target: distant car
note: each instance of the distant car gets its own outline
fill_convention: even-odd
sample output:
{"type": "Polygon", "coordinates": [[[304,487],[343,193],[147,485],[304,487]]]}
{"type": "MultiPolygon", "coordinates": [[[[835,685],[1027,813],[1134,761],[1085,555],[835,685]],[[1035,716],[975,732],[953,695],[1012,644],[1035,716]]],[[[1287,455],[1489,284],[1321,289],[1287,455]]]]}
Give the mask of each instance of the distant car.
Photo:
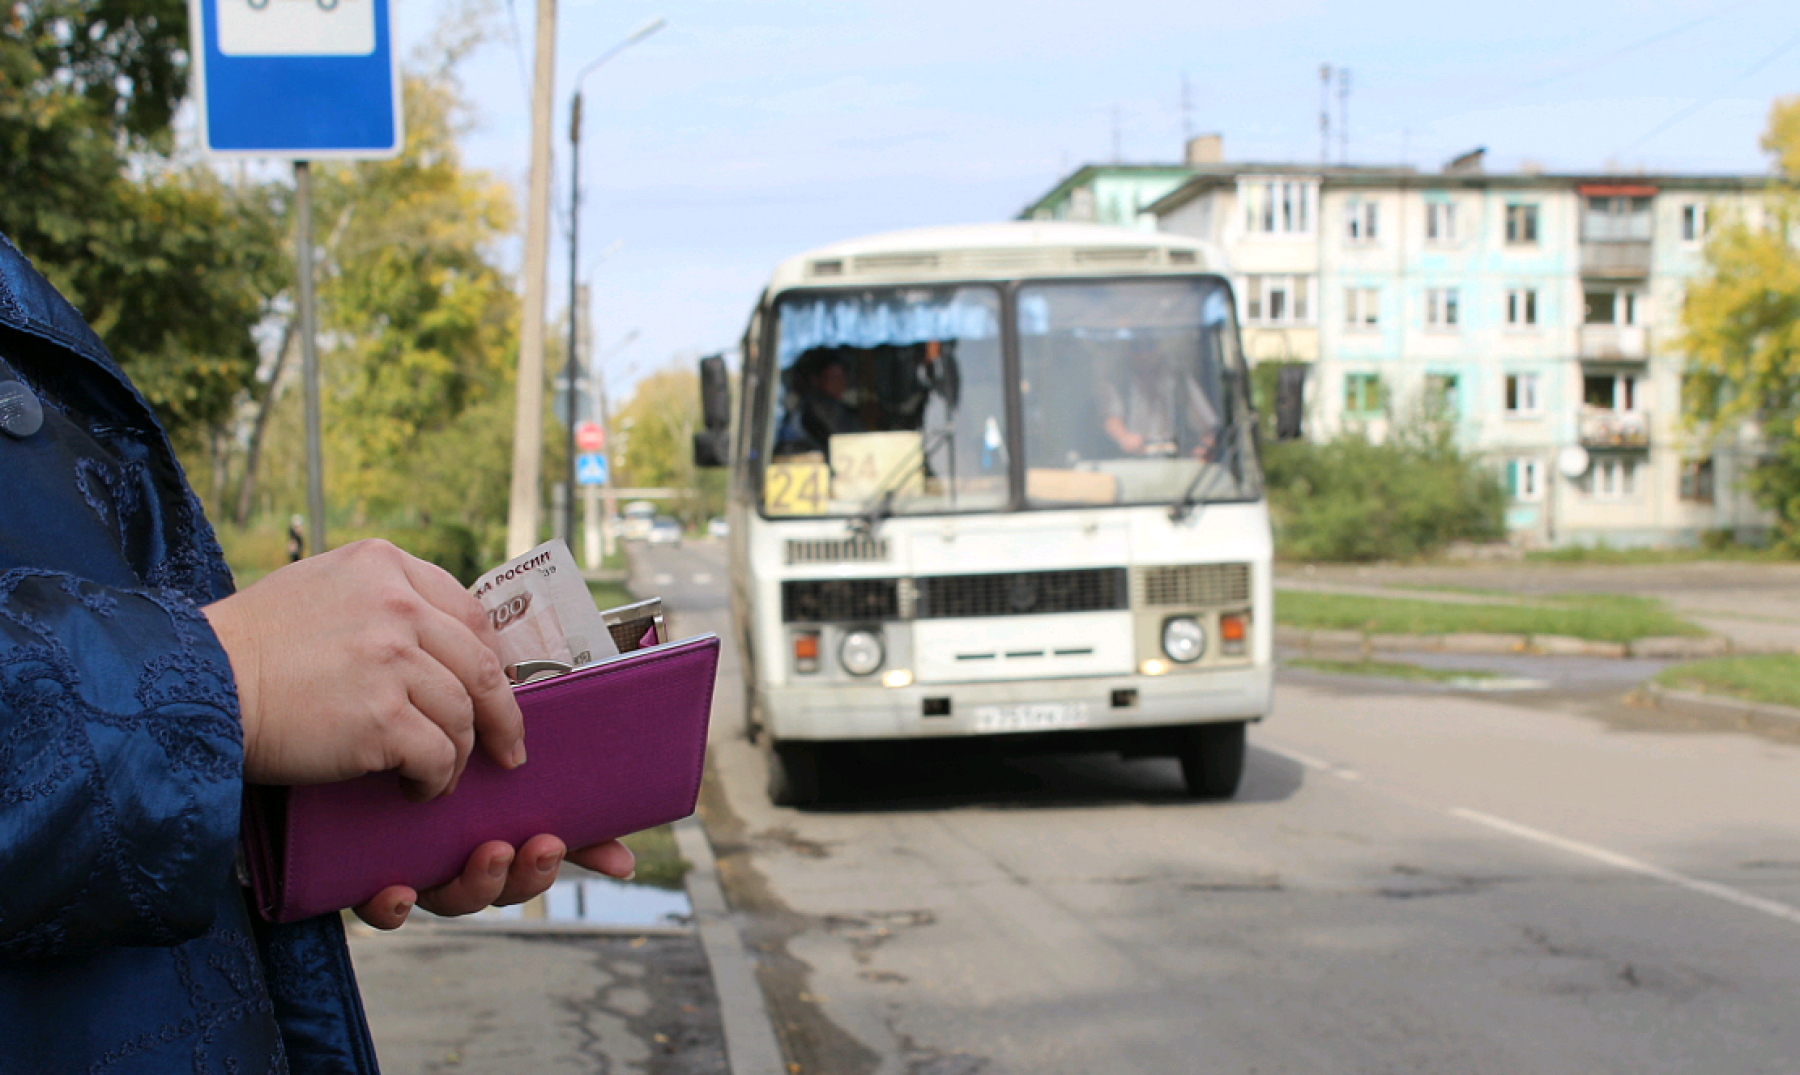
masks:
{"type": "Polygon", "coordinates": [[[709,536],[716,538],[723,538],[729,535],[729,523],[724,517],[714,517],[707,522],[707,532],[709,536]]]}
{"type": "Polygon", "coordinates": [[[651,544],[669,544],[680,545],[682,537],[682,526],[676,518],[660,514],[652,521],[646,539],[651,544]]]}

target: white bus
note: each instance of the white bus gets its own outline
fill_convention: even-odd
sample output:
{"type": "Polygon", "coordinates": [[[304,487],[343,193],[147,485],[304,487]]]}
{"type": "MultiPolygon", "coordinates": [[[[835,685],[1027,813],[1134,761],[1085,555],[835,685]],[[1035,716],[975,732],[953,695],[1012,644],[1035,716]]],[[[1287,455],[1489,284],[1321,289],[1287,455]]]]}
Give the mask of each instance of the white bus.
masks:
{"type": "Polygon", "coordinates": [[[729,466],[730,599],[745,671],[748,733],[764,742],[772,800],[806,804],[854,759],[846,744],[929,738],[956,746],[1177,756],[1190,794],[1209,799],[1234,795],[1245,763],[1245,726],[1271,709],[1271,537],[1232,295],[1216,247],[1174,236],[1091,226],[1032,222],[935,228],[881,235],[816,249],[780,264],[753,313],[741,345],[742,373],[734,411],[722,356],[701,362],[704,431],[694,441],[697,463],[729,466]]]}

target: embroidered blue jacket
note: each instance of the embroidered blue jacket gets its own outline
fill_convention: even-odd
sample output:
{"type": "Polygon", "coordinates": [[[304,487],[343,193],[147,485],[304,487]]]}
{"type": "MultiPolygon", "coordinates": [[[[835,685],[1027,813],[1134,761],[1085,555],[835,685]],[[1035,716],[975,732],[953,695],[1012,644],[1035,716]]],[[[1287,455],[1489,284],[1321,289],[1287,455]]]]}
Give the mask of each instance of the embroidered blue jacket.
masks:
{"type": "Polygon", "coordinates": [[[17,414],[0,424],[0,1073],[373,1073],[377,1067],[337,916],[282,927],[266,927],[249,912],[233,871],[242,789],[241,730],[229,662],[198,607],[233,590],[217,541],[150,410],[76,311],[0,235],[0,381],[21,381],[43,406],[41,426],[17,414]]]}

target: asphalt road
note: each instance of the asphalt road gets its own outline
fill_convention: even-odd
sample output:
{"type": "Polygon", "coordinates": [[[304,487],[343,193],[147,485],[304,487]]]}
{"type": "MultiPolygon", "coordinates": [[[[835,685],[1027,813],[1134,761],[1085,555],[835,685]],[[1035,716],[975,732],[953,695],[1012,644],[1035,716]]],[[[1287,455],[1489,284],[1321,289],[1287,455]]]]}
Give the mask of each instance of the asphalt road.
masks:
{"type": "MultiPolygon", "coordinates": [[[[1087,1073],[1740,1073],[1800,1071],[1800,761],[1800,747],[1736,731],[1605,720],[1605,707],[1404,688],[1311,675],[1283,676],[1273,718],[1253,730],[1249,777],[1234,803],[1185,802],[1173,762],[1079,758],[978,761],[941,749],[857,773],[854,800],[810,811],[771,808],[763,794],[762,758],[741,736],[741,686],[729,640],[717,695],[704,816],[794,1073],[968,1075],[1087,1073]]],[[[681,632],[726,631],[720,545],[642,549],[637,584],[665,595],[681,632]]]]}

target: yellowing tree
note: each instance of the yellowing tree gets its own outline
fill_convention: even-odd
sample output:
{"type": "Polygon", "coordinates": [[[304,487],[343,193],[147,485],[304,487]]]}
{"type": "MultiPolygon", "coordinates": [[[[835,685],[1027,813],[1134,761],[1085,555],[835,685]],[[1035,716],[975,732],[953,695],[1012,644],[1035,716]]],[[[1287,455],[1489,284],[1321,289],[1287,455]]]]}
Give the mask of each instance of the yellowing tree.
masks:
{"type": "Polygon", "coordinates": [[[1723,430],[1755,421],[1769,451],[1748,473],[1748,487],[1759,503],[1776,514],[1779,540],[1792,551],[1800,552],[1800,250],[1796,250],[1800,210],[1794,184],[1800,177],[1800,95],[1776,101],[1761,145],[1775,158],[1780,176],[1764,199],[1760,219],[1730,219],[1714,229],[1705,249],[1709,275],[1689,288],[1683,309],[1684,347],[1693,363],[1683,396],[1689,422],[1699,427],[1723,430]]]}

